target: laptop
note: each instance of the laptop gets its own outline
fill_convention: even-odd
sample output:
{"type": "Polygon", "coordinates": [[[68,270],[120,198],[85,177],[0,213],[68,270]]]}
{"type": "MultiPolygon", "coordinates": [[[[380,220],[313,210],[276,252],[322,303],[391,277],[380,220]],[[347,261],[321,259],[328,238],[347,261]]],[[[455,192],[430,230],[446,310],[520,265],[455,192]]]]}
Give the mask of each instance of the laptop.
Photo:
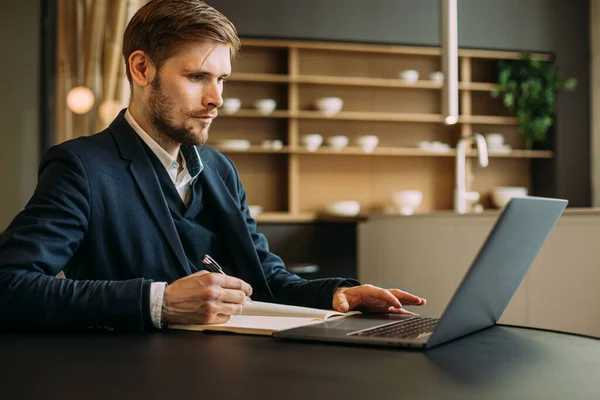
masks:
{"type": "Polygon", "coordinates": [[[568,203],[567,200],[536,197],[512,198],[498,218],[494,226],[442,315],[438,318],[392,314],[362,314],[336,320],[275,332],[274,337],[281,339],[320,341],[369,345],[427,349],[484,329],[496,324],[568,203]]]}

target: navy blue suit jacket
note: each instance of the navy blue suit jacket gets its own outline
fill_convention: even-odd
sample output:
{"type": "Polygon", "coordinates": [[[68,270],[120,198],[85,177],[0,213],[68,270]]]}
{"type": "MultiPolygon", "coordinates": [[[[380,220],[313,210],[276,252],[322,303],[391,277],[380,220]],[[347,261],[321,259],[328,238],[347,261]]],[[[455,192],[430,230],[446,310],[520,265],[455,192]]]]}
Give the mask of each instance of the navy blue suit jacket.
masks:
{"type": "MultiPolygon", "coordinates": [[[[43,157],[40,167],[38,184],[32,198],[7,229],[0,243],[0,328],[19,329],[76,329],[102,326],[120,330],[151,330],[149,307],[150,284],[154,281],[172,282],[191,273],[165,199],[150,160],[141,141],[121,113],[107,129],[93,136],[75,139],[50,148],[43,157]],[[54,278],[63,269],[67,279],[54,278]]],[[[205,167],[198,179],[203,179],[206,188],[203,195],[212,196],[218,206],[214,210],[221,222],[229,247],[234,275],[249,283],[253,288],[253,299],[257,300],[331,309],[333,291],[344,282],[354,285],[356,281],[338,278],[306,280],[287,272],[281,259],[269,251],[265,237],[256,231],[256,224],[248,212],[245,192],[235,167],[228,157],[209,147],[199,146],[199,152],[205,167]]]]}

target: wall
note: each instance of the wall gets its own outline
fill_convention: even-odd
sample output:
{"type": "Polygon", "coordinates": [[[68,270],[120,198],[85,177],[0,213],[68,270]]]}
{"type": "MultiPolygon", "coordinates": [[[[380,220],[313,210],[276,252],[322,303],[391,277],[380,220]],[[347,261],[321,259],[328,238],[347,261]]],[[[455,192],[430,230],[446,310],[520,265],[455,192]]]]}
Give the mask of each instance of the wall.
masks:
{"type": "Polygon", "coordinates": [[[17,2],[4,1],[0,3],[0,46],[2,57],[0,80],[0,118],[2,122],[0,130],[0,183],[1,187],[0,204],[0,230],[4,229],[31,196],[37,179],[36,173],[39,162],[39,119],[38,114],[39,104],[38,100],[39,88],[39,36],[40,2],[36,0],[21,0],[17,2]]]}
{"type": "MultiPolygon", "coordinates": [[[[556,142],[557,156],[551,163],[539,163],[535,171],[537,180],[545,186],[541,190],[547,194],[568,198],[571,206],[589,206],[591,202],[590,164],[589,35],[589,0],[458,0],[459,47],[548,52],[556,54],[560,71],[579,80],[578,89],[572,93],[561,93],[558,100],[556,142]],[[556,179],[549,179],[554,174],[556,179]]],[[[229,17],[236,26],[241,36],[254,37],[312,39],[439,46],[439,0],[314,0],[292,1],[270,0],[208,0],[208,2],[229,17]]]]}

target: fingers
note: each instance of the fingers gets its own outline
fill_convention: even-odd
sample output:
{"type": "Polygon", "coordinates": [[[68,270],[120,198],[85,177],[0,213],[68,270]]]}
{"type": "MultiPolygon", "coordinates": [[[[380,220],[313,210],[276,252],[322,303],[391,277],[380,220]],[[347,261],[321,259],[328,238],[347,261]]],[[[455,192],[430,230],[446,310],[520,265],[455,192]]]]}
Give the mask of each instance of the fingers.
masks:
{"type": "Polygon", "coordinates": [[[363,298],[367,296],[371,298],[370,300],[371,302],[375,299],[385,302],[385,304],[398,308],[402,307],[400,300],[393,294],[389,291],[378,287],[367,285],[362,285],[353,289],[361,289],[361,293],[363,298]]]}
{"type": "Polygon", "coordinates": [[[208,273],[210,274],[205,274],[200,278],[208,284],[212,285],[216,285],[222,288],[226,289],[230,289],[239,290],[245,293],[246,296],[251,296],[252,292],[252,287],[247,283],[240,279],[235,277],[222,274],[214,273],[208,273]]]}
{"type": "Polygon", "coordinates": [[[426,304],[426,300],[407,292],[397,289],[389,289],[389,292],[395,296],[403,305],[412,306],[421,306],[426,304]]]}
{"type": "Polygon", "coordinates": [[[334,296],[333,303],[333,307],[336,311],[341,312],[348,312],[350,308],[347,298],[343,291],[337,291],[334,296]]]}

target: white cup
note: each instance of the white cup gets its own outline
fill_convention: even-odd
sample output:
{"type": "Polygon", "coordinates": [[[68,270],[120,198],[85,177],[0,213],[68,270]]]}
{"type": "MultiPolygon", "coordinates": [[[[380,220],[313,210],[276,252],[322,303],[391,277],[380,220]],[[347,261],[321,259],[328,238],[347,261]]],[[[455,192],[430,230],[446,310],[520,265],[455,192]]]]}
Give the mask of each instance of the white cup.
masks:
{"type": "Polygon", "coordinates": [[[429,75],[429,79],[437,83],[443,83],[444,81],[444,76],[443,72],[439,71],[435,71],[437,72],[433,72],[429,75]]]}
{"type": "Polygon", "coordinates": [[[315,103],[316,107],[319,111],[322,111],[325,115],[329,116],[333,116],[341,110],[343,106],[343,100],[338,97],[324,97],[322,98],[318,98],[315,103]]]}
{"type": "Polygon", "coordinates": [[[234,114],[240,109],[241,105],[241,100],[237,98],[225,98],[223,101],[222,108],[224,113],[227,114],[234,114]]]}
{"type": "Polygon", "coordinates": [[[371,153],[375,149],[379,142],[379,138],[375,135],[361,135],[363,136],[358,136],[355,140],[356,144],[361,147],[361,148],[364,152],[371,153]]]}
{"type": "Polygon", "coordinates": [[[413,69],[408,69],[410,70],[406,70],[400,71],[399,75],[401,79],[408,83],[414,83],[418,81],[419,77],[419,73],[418,71],[413,69]]]}
{"type": "Polygon", "coordinates": [[[301,137],[301,143],[309,150],[307,151],[313,152],[317,150],[321,145],[323,141],[323,139],[322,135],[318,134],[306,134],[301,137]]]}
{"type": "Polygon", "coordinates": [[[496,149],[503,148],[504,144],[504,138],[503,134],[499,133],[490,133],[485,135],[486,141],[489,148],[496,149]]]}
{"type": "Polygon", "coordinates": [[[330,136],[327,140],[327,144],[332,147],[336,150],[340,151],[347,146],[349,142],[349,138],[347,136],[341,135],[336,135],[334,136],[330,136]]]}
{"type": "Polygon", "coordinates": [[[259,99],[261,100],[257,100],[254,104],[258,112],[264,115],[266,115],[270,114],[275,110],[276,106],[276,101],[273,99],[259,99]]]}

